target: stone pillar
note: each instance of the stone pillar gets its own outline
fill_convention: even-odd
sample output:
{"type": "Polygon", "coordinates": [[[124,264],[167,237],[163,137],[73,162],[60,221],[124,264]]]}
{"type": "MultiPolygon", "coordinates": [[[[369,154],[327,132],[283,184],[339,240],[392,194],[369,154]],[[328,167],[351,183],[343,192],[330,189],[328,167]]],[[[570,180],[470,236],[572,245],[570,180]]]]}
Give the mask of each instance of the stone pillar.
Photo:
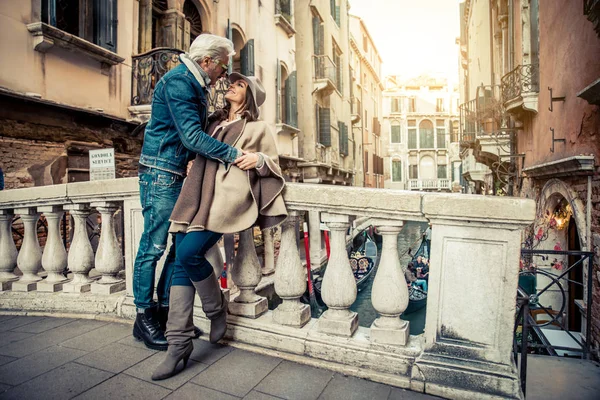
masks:
{"type": "Polygon", "coordinates": [[[262,275],[267,276],[272,275],[275,271],[275,242],[274,240],[277,229],[278,228],[267,229],[262,232],[263,237],[264,249],[264,265],[262,269],[262,275]]]}
{"type": "Polygon", "coordinates": [[[89,272],[94,266],[94,253],[88,235],[86,221],[90,211],[86,204],[74,204],[63,207],[68,210],[74,221],[74,230],[68,254],[68,268],[74,274],[73,278],[70,282],[63,284],[63,292],[80,293],[90,291],[92,280],[88,277],[89,272]]]}
{"type": "Polygon", "coordinates": [[[385,220],[375,220],[374,224],[383,237],[382,252],[379,264],[373,284],[371,296],[373,307],[381,315],[372,323],[370,338],[372,342],[399,345],[406,345],[409,337],[409,322],[401,320],[400,316],[407,308],[409,299],[408,290],[399,257],[398,248],[398,234],[402,229],[403,221],[385,220]]]}
{"type": "Polygon", "coordinates": [[[520,388],[517,370],[512,359],[513,333],[516,304],[522,229],[535,218],[535,204],[532,200],[486,196],[460,196],[424,194],[422,208],[425,217],[432,223],[431,260],[423,354],[417,358],[413,371],[411,387],[437,396],[453,398],[466,398],[469,393],[478,393],[492,397],[520,398],[520,388]]]}
{"type": "Polygon", "coordinates": [[[64,276],[64,272],[67,266],[67,253],[64,246],[60,230],[60,224],[63,214],[62,206],[41,206],[37,208],[38,212],[43,213],[46,219],[48,228],[48,234],[41,261],[43,269],[49,274],[45,280],[38,283],[36,290],[46,292],[54,292],[62,290],[63,284],[68,279],[64,276]]]}
{"type": "Polygon", "coordinates": [[[14,273],[14,270],[17,264],[17,259],[18,253],[12,236],[12,232],[11,228],[14,215],[11,210],[0,210],[0,291],[11,290],[13,282],[19,279],[14,273]]]}
{"type": "Polygon", "coordinates": [[[325,333],[351,337],[358,327],[358,317],[357,313],[349,310],[357,296],[356,282],[350,264],[346,248],[346,233],[350,225],[349,216],[344,215],[324,213],[321,218],[327,225],[331,232],[330,242],[331,248],[330,258],[323,279],[321,293],[322,298],[328,308],[319,319],[318,330],[325,333]]]}
{"type": "Polygon", "coordinates": [[[21,209],[15,209],[15,213],[20,215],[24,225],[24,235],[21,248],[17,258],[17,265],[19,269],[24,275],[17,281],[12,284],[12,291],[29,291],[36,290],[38,281],[43,279],[37,275],[41,268],[41,262],[42,254],[37,235],[37,222],[40,215],[35,208],[23,208],[21,209]]]}
{"type": "Polygon", "coordinates": [[[113,219],[115,213],[119,208],[118,203],[108,202],[100,202],[90,204],[101,214],[102,222],[102,227],[100,239],[95,258],[95,269],[102,274],[101,279],[91,284],[91,292],[99,294],[111,294],[125,289],[125,280],[117,277],[117,273],[123,269],[123,259],[120,247],[116,236],[113,219]]]}
{"type": "MultiPolygon", "coordinates": [[[[185,16],[182,12],[176,9],[168,9],[159,23],[161,32],[161,47],[169,47],[187,50],[189,49],[189,43],[187,48],[184,48],[185,16]]],[[[189,42],[189,35],[187,42],[189,42]]]]}
{"type": "Polygon", "coordinates": [[[312,270],[320,268],[321,252],[321,246],[320,213],[317,211],[309,211],[308,214],[309,238],[310,242],[310,262],[312,270]]]}
{"type": "Polygon", "coordinates": [[[275,322],[284,325],[299,327],[303,326],[311,319],[309,306],[301,303],[300,298],[306,290],[307,286],[307,277],[299,253],[296,241],[296,234],[295,230],[300,218],[300,213],[297,211],[290,211],[289,216],[283,224],[281,238],[280,251],[275,272],[275,282],[274,286],[276,294],[284,301],[273,311],[273,318],[275,322]]]}
{"type": "Polygon", "coordinates": [[[267,299],[256,294],[255,289],[262,277],[261,268],[255,249],[253,234],[253,227],[239,233],[239,238],[238,251],[232,267],[231,274],[234,283],[240,289],[240,293],[229,305],[229,312],[234,315],[238,315],[251,318],[256,318],[265,313],[268,308],[268,304],[267,299]]]}

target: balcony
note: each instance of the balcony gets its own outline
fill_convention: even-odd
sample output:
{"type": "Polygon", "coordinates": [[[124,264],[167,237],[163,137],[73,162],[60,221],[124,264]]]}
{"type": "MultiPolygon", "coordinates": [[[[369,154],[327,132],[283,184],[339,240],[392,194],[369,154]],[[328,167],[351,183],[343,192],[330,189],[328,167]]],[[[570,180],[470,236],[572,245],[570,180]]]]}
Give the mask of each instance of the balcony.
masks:
{"type": "Polygon", "coordinates": [[[373,117],[372,122],[372,131],[375,135],[379,136],[381,133],[381,124],[378,118],[379,117],[373,117]]]}
{"type": "Polygon", "coordinates": [[[537,113],[538,109],[539,75],[539,64],[528,64],[526,65],[521,65],[502,77],[501,82],[502,101],[506,111],[518,114],[524,111],[529,112],[537,113]]]}
{"type": "Polygon", "coordinates": [[[296,32],[293,26],[292,13],[292,0],[275,0],[275,24],[283,29],[290,39],[296,32]]]}
{"type": "MultiPolygon", "coordinates": [[[[264,231],[263,236],[265,255],[261,266],[255,253],[251,229],[240,233],[240,243],[231,276],[236,286],[251,295],[240,296],[238,291],[227,291],[230,301],[226,339],[259,352],[272,352],[306,363],[319,363],[324,367],[450,398],[477,397],[484,392],[499,397],[520,398],[518,372],[512,359],[513,329],[518,272],[521,231],[535,219],[535,202],[530,199],[465,196],[456,194],[415,192],[288,183],[283,194],[290,216],[282,225],[279,252],[276,256],[274,231],[264,231]],[[432,256],[425,333],[409,336],[410,322],[398,318],[408,305],[408,291],[401,268],[397,244],[405,220],[430,221],[432,225],[432,256]],[[354,218],[369,217],[383,237],[382,253],[371,292],[372,305],[379,316],[371,326],[359,327],[358,315],[350,309],[357,296],[355,281],[346,250],[346,233],[354,218]],[[330,308],[321,315],[311,318],[310,307],[300,301],[306,289],[306,269],[300,256],[296,235],[303,217],[315,222],[309,229],[319,237],[321,221],[331,230],[331,256],[322,284],[322,298],[330,308]],[[270,287],[282,302],[269,311],[258,287],[270,287]],[[456,297],[456,291],[447,288],[461,288],[461,296],[456,297]],[[492,284],[496,290],[486,290],[492,284]]],[[[131,277],[142,224],[138,177],[104,181],[86,182],[0,191],[0,274],[2,310],[22,313],[71,314],[78,313],[89,318],[134,318],[136,311],[133,303],[131,277]],[[102,221],[99,237],[99,250],[95,255],[86,230],[86,219],[93,210],[100,212],[102,221]],[[68,247],[59,227],[64,211],[69,212],[68,225],[74,237],[68,247]],[[39,246],[37,224],[42,213],[48,226],[44,249],[39,246]],[[21,220],[24,239],[16,245],[10,229],[17,218],[21,220]]],[[[194,311],[194,323],[207,332],[210,324],[198,303],[194,311]]],[[[224,265],[217,250],[213,266],[224,265]]]]}
{"type": "Polygon", "coordinates": [[[336,90],[337,72],[336,66],[328,55],[313,55],[314,73],[314,91],[319,92],[326,96],[331,94],[336,90]]]}
{"type": "Polygon", "coordinates": [[[490,173],[490,169],[485,165],[477,162],[471,150],[468,155],[463,159],[462,166],[462,174],[465,180],[472,182],[484,182],[486,174],[490,173]]]}
{"type": "Polygon", "coordinates": [[[147,121],[150,116],[152,98],[155,86],[166,73],[180,63],[179,56],[184,51],[174,48],[157,48],[138,55],[132,56],[132,85],[131,90],[132,96],[129,110],[133,118],[141,122],[147,121]]]}
{"type": "Polygon", "coordinates": [[[451,183],[450,179],[409,179],[409,190],[430,191],[436,190],[439,191],[451,191],[451,183]]]}

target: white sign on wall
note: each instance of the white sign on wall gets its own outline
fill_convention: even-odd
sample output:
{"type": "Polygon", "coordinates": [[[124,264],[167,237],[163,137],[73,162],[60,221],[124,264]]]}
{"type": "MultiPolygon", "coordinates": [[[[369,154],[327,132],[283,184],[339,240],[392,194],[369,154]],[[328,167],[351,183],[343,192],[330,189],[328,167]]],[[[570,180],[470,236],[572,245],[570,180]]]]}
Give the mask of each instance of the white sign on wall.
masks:
{"type": "Polygon", "coordinates": [[[90,174],[90,181],[93,181],[109,179],[115,179],[115,167],[114,148],[107,148],[109,149],[89,150],[90,174]]]}

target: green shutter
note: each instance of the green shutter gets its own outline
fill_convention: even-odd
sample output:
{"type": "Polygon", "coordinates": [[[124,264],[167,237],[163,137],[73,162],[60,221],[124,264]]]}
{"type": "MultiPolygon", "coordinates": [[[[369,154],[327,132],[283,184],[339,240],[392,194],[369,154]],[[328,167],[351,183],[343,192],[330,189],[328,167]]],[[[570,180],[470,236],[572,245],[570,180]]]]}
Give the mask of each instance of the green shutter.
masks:
{"type": "Polygon", "coordinates": [[[286,124],[297,127],[298,123],[297,102],[297,74],[294,70],[286,80],[285,88],[286,104],[286,124]]]}
{"type": "Polygon", "coordinates": [[[437,178],[440,179],[446,179],[447,177],[447,170],[446,165],[438,165],[437,170],[437,178]]]}
{"type": "Polygon", "coordinates": [[[339,28],[340,25],[340,8],[339,6],[335,6],[335,21],[339,28]]]}
{"type": "Polygon", "coordinates": [[[315,55],[320,54],[319,51],[320,47],[319,46],[320,31],[319,30],[320,24],[320,20],[317,16],[313,16],[312,20],[313,28],[313,50],[315,55]]]}
{"type": "Polygon", "coordinates": [[[94,3],[94,43],[110,51],[116,52],[117,46],[117,0],[96,0],[94,3]]]}
{"type": "Polygon", "coordinates": [[[240,53],[241,69],[241,73],[246,76],[255,76],[254,53],[254,39],[250,39],[242,49],[240,53]]]}
{"type": "Polygon", "coordinates": [[[319,114],[318,112],[319,118],[319,129],[320,143],[325,146],[331,146],[331,111],[329,108],[325,108],[319,107],[319,114]]]}
{"type": "Polygon", "coordinates": [[[393,161],[392,162],[392,180],[395,182],[400,182],[402,179],[401,171],[402,169],[402,165],[401,161],[395,160],[393,161]]]}

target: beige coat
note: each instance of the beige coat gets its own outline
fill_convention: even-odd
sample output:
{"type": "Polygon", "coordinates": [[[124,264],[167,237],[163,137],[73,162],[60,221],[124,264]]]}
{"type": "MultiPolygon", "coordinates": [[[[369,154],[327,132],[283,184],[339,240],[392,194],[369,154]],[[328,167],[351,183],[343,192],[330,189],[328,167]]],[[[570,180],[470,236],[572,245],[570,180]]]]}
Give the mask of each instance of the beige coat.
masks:
{"type": "Polygon", "coordinates": [[[182,190],[170,219],[172,223],[170,232],[187,232],[199,230],[208,230],[221,233],[239,232],[257,224],[263,229],[279,225],[288,216],[282,195],[285,182],[278,164],[278,153],[273,135],[267,124],[262,121],[246,122],[244,118],[221,127],[218,121],[213,122],[207,131],[212,136],[239,149],[262,153],[265,161],[261,168],[244,171],[233,165],[226,166],[221,163],[197,156],[190,172],[184,183],[182,190]]]}

